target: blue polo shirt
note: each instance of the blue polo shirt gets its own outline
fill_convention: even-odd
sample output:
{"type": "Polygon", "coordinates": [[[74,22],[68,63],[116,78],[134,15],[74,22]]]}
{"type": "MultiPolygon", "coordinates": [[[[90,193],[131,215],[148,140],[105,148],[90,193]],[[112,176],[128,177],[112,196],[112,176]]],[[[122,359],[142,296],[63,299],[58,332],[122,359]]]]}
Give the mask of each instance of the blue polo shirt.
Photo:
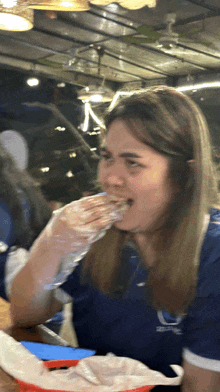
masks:
{"type": "MultiPolygon", "coordinates": [[[[74,324],[80,348],[96,349],[98,354],[102,355],[111,352],[119,356],[131,357],[142,362],[152,369],[157,370],[169,377],[174,376],[169,364],[181,364],[183,357],[189,362],[196,366],[220,372],[220,211],[213,209],[210,218],[210,222],[207,230],[202,248],[198,279],[197,295],[185,317],[173,317],[167,312],[154,310],[147,302],[144,285],[148,272],[140,262],[139,254],[131,247],[125,247],[122,258],[124,266],[121,277],[122,290],[116,298],[110,298],[88,285],[80,285],[80,263],[60,288],[73,297],[74,307],[74,324]],[[128,282],[125,291],[123,285],[128,282]]],[[[156,387],[155,391],[160,389],[165,391],[166,387],[156,387]]],[[[179,390],[179,387],[169,387],[169,390],[179,390]]]]}

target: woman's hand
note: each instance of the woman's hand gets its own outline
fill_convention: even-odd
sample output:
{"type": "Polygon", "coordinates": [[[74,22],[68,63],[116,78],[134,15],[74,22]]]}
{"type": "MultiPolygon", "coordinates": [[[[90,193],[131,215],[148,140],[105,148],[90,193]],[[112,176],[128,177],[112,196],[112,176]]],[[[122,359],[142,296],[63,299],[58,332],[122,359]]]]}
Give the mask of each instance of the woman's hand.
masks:
{"type": "Polygon", "coordinates": [[[54,215],[50,222],[45,229],[47,237],[48,245],[50,245],[51,249],[60,251],[63,255],[69,253],[76,252],[82,248],[100,239],[115,221],[122,219],[124,210],[126,209],[126,204],[124,200],[104,195],[97,195],[93,196],[89,196],[73,202],[65,206],[59,210],[55,211],[54,215]]]}
{"type": "Polygon", "coordinates": [[[34,243],[30,250],[28,262],[15,278],[12,286],[11,301],[11,308],[13,323],[20,325],[33,325],[42,323],[53,316],[60,306],[54,298],[53,290],[44,289],[52,284],[59,271],[62,257],[70,253],[78,251],[102,237],[107,229],[117,220],[122,219],[123,212],[126,208],[126,204],[124,200],[103,195],[95,195],[70,203],[54,213],[53,217],[34,243]]]}

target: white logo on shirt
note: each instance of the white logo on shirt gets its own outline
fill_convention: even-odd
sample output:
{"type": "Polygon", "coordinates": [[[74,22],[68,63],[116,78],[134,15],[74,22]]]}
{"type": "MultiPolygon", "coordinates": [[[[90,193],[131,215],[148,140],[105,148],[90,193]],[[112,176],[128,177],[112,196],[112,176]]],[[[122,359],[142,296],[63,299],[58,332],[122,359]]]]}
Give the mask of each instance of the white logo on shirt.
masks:
{"type": "Polygon", "coordinates": [[[183,334],[182,333],[181,329],[177,327],[181,322],[182,321],[182,317],[180,316],[172,316],[166,311],[158,311],[157,314],[159,320],[162,325],[156,327],[156,331],[159,332],[164,332],[171,331],[176,334],[179,335],[183,334]]]}

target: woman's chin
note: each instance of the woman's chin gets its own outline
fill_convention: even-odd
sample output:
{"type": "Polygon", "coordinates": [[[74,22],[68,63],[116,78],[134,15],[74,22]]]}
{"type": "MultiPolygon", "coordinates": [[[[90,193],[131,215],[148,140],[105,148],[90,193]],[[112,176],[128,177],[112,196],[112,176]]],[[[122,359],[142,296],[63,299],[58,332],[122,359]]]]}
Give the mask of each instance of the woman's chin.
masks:
{"type": "Polygon", "coordinates": [[[131,222],[129,222],[124,219],[121,219],[123,220],[117,221],[115,222],[114,225],[117,229],[125,231],[132,231],[133,225],[132,226],[131,222]]]}

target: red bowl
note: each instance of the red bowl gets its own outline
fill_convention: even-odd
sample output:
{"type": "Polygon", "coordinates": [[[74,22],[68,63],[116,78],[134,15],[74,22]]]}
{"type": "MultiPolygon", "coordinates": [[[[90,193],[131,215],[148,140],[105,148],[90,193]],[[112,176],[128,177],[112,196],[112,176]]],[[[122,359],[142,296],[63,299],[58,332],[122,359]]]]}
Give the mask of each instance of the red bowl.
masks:
{"type": "MultiPolygon", "coordinates": [[[[59,369],[63,367],[68,367],[75,366],[78,364],[79,360],[54,360],[50,361],[44,361],[44,366],[49,369],[59,369]]],[[[53,391],[55,390],[45,389],[41,388],[32,384],[29,384],[24,382],[17,379],[16,380],[19,384],[20,388],[20,392],[65,392],[63,391],[59,390],[53,391]]],[[[145,386],[143,387],[134,389],[126,391],[120,391],[123,392],[146,392],[152,390],[154,386],[145,386]]]]}

